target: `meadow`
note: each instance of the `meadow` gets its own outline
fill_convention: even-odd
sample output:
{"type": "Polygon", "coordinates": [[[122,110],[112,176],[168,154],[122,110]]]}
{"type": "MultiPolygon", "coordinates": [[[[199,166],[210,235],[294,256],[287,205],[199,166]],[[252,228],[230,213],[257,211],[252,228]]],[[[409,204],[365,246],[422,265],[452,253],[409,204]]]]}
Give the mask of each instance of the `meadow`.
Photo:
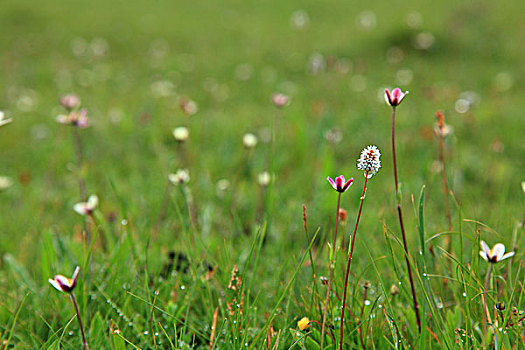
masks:
{"type": "Polygon", "coordinates": [[[523,253],[525,214],[524,67],[525,48],[522,44],[524,3],[516,0],[501,4],[485,1],[395,2],[291,1],[125,1],[5,0],[1,5],[0,90],[0,263],[0,349],[84,349],[79,317],[90,349],[525,349],[523,253]],[[381,168],[368,180],[356,166],[362,150],[372,144],[381,151],[381,168]],[[385,89],[410,91],[395,109],[395,144],[399,187],[395,186],[392,144],[392,106],[385,102],[385,89]],[[342,175],[354,181],[346,191],[336,191],[326,179],[342,175]],[[491,247],[500,242],[514,255],[503,260],[499,250],[483,252],[482,240],[491,247]],[[355,241],[347,286],[345,280],[352,237],[355,241]],[[402,207],[407,251],[400,226],[397,205],[402,207]],[[54,275],[71,276],[79,266],[77,285],[54,275]],[[436,115],[445,116],[440,129],[436,115]],[[341,315],[346,288],[346,312],[341,315]],[[78,316],[71,300],[78,302],[78,316]]]}

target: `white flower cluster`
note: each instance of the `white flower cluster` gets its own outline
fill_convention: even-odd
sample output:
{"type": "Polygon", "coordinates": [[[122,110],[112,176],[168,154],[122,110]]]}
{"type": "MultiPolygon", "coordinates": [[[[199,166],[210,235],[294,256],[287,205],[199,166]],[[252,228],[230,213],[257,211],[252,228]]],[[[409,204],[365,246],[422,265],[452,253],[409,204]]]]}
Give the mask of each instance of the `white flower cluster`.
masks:
{"type": "Polygon", "coordinates": [[[381,167],[380,156],[381,156],[380,152],[376,146],[370,145],[364,149],[361,153],[360,157],[357,162],[357,169],[365,171],[365,177],[366,175],[370,178],[377,173],[377,172],[381,167]]]}

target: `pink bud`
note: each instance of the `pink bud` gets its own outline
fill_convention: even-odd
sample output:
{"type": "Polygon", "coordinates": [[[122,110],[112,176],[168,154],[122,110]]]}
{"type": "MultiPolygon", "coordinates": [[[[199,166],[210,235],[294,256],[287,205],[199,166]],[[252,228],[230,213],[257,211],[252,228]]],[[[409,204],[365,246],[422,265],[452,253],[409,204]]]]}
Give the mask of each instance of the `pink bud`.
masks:
{"type": "Polygon", "coordinates": [[[407,90],[404,94],[400,88],[395,88],[392,92],[392,93],[387,89],[385,89],[385,98],[388,104],[389,104],[393,107],[395,107],[399,105],[408,93],[408,91],[407,90]]]}
{"type": "Polygon", "coordinates": [[[65,108],[68,110],[71,110],[80,106],[80,99],[77,95],[73,94],[67,94],[69,95],[65,95],[60,98],[60,104],[65,108]]]}
{"type": "Polygon", "coordinates": [[[274,93],[272,96],[272,102],[276,107],[281,108],[282,108],[288,105],[289,103],[289,97],[281,93],[274,93]]]}

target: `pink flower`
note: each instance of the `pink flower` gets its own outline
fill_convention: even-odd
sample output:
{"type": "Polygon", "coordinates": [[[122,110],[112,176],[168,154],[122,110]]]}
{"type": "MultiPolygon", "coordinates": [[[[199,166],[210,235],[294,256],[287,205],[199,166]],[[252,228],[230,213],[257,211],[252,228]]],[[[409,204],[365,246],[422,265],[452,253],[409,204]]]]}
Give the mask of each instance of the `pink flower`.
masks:
{"type": "Polygon", "coordinates": [[[65,115],[59,115],[56,119],[58,123],[63,124],[69,125],[77,127],[81,129],[86,128],[90,126],[89,118],[88,117],[88,113],[86,109],[82,109],[78,111],[73,111],[65,115]]]}
{"type": "Polygon", "coordinates": [[[281,93],[274,93],[272,96],[272,102],[276,107],[281,108],[286,107],[289,103],[289,97],[281,93]]]}
{"type": "Polygon", "coordinates": [[[388,104],[389,104],[393,107],[395,107],[399,105],[408,93],[408,91],[407,90],[404,94],[400,88],[395,88],[392,92],[392,93],[387,89],[385,89],[385,98],[388,104]]]}
{"type": "Polygon", "coordinates": [[[67,94],[69,95],[65,95],[60,98],[60,104],[66,109],[70,111],[80,106],[80,99],[77,95],[73,94],[67,94]]]}
{"type": "Polygon", "coordinates": [[[352,184],[354,180],[353,178],[352,178],[345,182],[345,178],[342,174],[333,180],[329,176],[327,179],[335,190],[342,193],[346,191],[352,184]]]}
{"type": "Polygon", "coordinates": [[[479,242],[482,249],[479,253],[482,258],[486,261],[492,263],[496,263],[510,257],[514,256],[515,252],[510,252],[505,254],[505,247],[502,243],[495,244],[493,248],[489,248],[489,247],[483,240],[479,242]]]}
{"type": "Polygon", "coordinates": [[[55,275],[53,279],[48,279],[49,283],[54,286],[57,290],[62,291],[60,292],[70,293],[72,292],[76,285],[78,276],[80,271],[80,267],[78,265],[75,270],[71,279],[59,274],[60,275],[55,275]]]}

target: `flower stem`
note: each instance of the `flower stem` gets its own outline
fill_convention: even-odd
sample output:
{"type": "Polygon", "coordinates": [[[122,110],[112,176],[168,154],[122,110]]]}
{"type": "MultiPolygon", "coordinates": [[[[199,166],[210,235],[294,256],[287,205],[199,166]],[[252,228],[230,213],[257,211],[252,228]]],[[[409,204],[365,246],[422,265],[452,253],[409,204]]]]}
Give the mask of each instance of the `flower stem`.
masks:
{"type": "MultiPolygon", "coordinates": [[[[83,155],[82,144],[79,132],[77,127],[73,125],[72,129],[73,139],[77,164],[77,170],[78,182],[81,200],[83,202],[87,201],[87,194],[86,189],[85,180],[82,173],[83,171],[83,155]]],[[[87,219],[85,216],[83,219],[83,223],[85,235],[85,239],[86,245],[90,240],[90,234],[87,219]]]]}
{"type": "Polygon", "coordinates": [[[80,314],[77,303],[76,299],[73,292],[71,292],[70,295],[75,308],[76,314],[80,329],[82,337],[83,345],[84,349],[89,350],[89,347],[87,342],[85,336],[83,325],[81,319],[80,314]]]}
{"type": "Polygon", "coordinates": [[[332,280],[333,280],[333,275],[335,267],[335,258],[337,237],[339,216],[340,201],[342,192],[338,192],[337,207],[336,212],[334,233],[331,258],[329,264],[330,272],[325,300],[322,325],[321,333],[320,350],[324,349],[323,348],[325,328],[326,326],[326,321],[328,306],[330,296],[332,280]]]}
{"type": "Polygon", "coordinates": [[[399,186],[397,172],[397,167],[395,147],[395,114],[396,108],[392,106],[392,142],[393,164],[397,205],[397,209],[400,227],[402,235],[403,245],[405,252],[405,256],[411,289],[413,299],[414,309],[416,315],[416,319],[419,332],[421,334],[421,322],[419,312],[419,306],[415,290],[409,258],[409,254],[407,244],[405,231],[403,222],[403,218],[401,204],[401,200],[399,190],[399,186]]]}
{"type": "Polygon", "coordinates": [[[484,288],[483,295],[483,326],[484,336],[486,335],[487,329],[487,320],[488,318],[490,323],[491,322],[487,304],[487,294],[492,268],[492,263],[489,263],[489,267],[487,271],[484,288]]]}
{"type": "Polygon", "coordinates": [[[353,255],[354,244],[360,218],[365,197],[367,183],[368,177],[368,170],[365,174],[365,181],[361,198],[359,211],[357,216],[356,223],[352,237],[351,246],[349,255],[347,265],[345,280],[345,284],[343,297],[342,310],[341,320],[340,335],[340,345],[339,349],[343,348],[344,323],[344,318],[346,305],[346,301],[348,282],[350,267],[353,255]]]}

